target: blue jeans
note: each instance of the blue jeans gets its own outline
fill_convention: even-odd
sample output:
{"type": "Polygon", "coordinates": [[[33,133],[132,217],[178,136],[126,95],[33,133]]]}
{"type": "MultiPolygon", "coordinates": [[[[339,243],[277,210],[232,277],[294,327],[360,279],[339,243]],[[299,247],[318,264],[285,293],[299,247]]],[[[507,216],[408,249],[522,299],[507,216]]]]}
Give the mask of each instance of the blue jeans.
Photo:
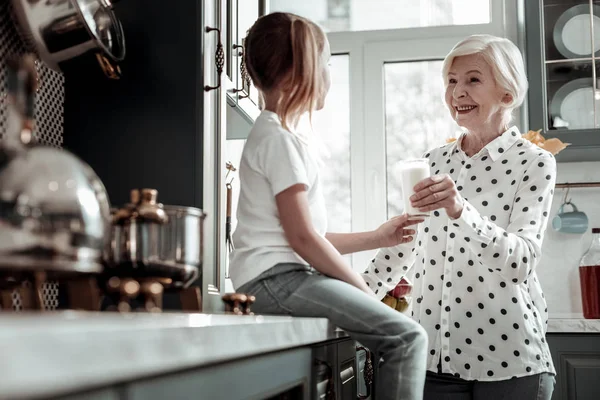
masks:
{"type": "Polygon", "coordinates": [[[290,315],[300,317],[325,317],[338,327],[346,331],[352,339],[359,342],[373,352],[375,360],[381,360],[376,376],[375,389],[377,400],[386,399],[419,400],[423,398],[426,365],[427,335],[423,328],[413,320],[370,296],[353,286],[342,281],[325,276],[307,266],[298,264],[278,264],[255,279],[236,289],[236,291],[257,296],[252,310],[258,314],[290,315]]]}
{"type": "Polygon", "coordinates": [[[550,400],[554,389],[555,379],[553,375],[546,373],[499,381],[468,381],[457,378],[447,374],[443,374],[427,372],[424,399],[427,400],[550,400]]]}

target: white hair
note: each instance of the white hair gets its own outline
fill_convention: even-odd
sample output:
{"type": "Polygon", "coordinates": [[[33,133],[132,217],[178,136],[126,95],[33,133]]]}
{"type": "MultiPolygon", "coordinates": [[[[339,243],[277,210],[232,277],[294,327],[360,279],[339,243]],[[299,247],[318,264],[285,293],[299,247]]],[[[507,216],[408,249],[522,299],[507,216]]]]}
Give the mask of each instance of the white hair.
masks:
{"type": "Polygon", "coordinates": [[[503,103],[505,110],[503,120],[506,126],[512,120],[512,111],[520,106],[523,102],[528,88],[528,84],[522,55],[517,46],[507,39],[485,34],[478,34],[469,36],[457,44],[444,59],[442,67],[442,76],[444,80],[444,85],[448,84],[448,74],[453,62],[456,57],[476,54],[480,54],[491,68],[493,76],[497,84],[513,98],[509,104],[503,103]]]}

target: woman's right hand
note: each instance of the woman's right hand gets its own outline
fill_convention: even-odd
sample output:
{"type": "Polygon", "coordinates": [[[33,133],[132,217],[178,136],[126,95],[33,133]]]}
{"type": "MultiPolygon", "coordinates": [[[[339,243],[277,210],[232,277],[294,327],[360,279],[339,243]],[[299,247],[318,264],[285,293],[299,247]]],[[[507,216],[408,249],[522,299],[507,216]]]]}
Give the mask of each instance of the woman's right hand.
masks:
{"type": "Polygon", "coordinates": [[[448,174],[442,174],[440,175],[434,175],[419,182],[414,188],[415,194],[410,198],[412,206],[419,209],[422,212],[426,212],[444,208],[447,214],[451,219],[455,219],[461,216],[464,202],[462,197],[459,193],[453,180],[448,174]]]}

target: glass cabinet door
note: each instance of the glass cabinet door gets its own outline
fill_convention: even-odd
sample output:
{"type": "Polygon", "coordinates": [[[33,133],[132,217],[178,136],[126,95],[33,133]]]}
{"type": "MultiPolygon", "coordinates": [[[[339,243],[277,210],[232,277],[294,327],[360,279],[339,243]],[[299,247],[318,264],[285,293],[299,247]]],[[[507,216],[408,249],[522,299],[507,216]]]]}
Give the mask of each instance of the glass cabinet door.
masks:
{"type": "Polygon", "coordinates": [[[227,70],[233,87],[228,88],[228,101],[230,105],[236,107],[238,112],[250,122],[253,122],[260,112],[259,107],[259,94],[255,87],[253,86],[243,61],[244,43],[247,32],[257,19],[261,15],[266,11],[265,0],[228,0],[228,19],[229,23],[228,32],[228,45],[229,53],[227,70]]]}
{"type": "Polygon", "coordinates": [[[596,75],[597,58],[600,54],[600,7],[588,0],[570,1],[545,0],[543,3],[544,41],[546,72],[547,111],[545,129],[570,130],[593,129],[600,127],[600,116],[597,111],[600,98],[596,75]]]}
{"type": "Polygon", "coordinates": [[[600,83],[598,75],[598,67],[600,56],[600,2],[589,0],[536,0],[525,2],[525,21],[527,44],[527,61],[529,84],[529,129],[534,130],[542,129],[546,138],[555,137],[571,145],[557,156],[557,161],[587,161],[600,160],[600,83]]]}

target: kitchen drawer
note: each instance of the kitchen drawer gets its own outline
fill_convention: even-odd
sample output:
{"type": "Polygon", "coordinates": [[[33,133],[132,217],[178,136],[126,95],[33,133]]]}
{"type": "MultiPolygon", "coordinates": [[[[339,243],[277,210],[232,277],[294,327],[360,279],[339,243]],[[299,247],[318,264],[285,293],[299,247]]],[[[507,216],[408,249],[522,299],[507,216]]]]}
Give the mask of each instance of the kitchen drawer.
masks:
{"type": "Polygon", "coordinates": [[[74,394],[63,397],[58,397],[53,400],[125,400],[125,397],[122,396],[122,388],[106,388],[96,391],[86,392],[78,394],[74,394]]]}
{"type": "Polygon", "coordinates": [[[189,371],[185,371],[167,376],[161,376],[130,384],[126,391],[126,400],[157,400],[168,399],[172,400],[197,398],[210,399],[266,399],[278,396],[285,393],[289,399],[306,400],[310,398],[309,390],[312,358],[310,347],[285,352],[273,353],[189,371]]]}
{"type": "Polygon", "coordinates": [[[600,334],[568,334],[548,333],[547,338],[553,360],[557,373],[556,384],[552,400],[595,400],[600,399],[600,387],[598,383],[600,376],[600,334]]]}

